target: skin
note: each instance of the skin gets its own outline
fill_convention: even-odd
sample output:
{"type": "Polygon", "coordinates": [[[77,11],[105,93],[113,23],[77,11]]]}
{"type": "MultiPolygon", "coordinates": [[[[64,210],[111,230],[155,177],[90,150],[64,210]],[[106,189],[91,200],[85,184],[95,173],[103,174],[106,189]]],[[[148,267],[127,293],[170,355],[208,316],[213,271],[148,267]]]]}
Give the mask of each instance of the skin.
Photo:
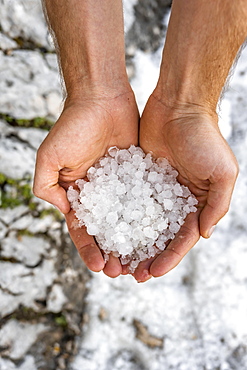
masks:
{"type": "Polygon", "coordinates": [[[168,246],[165,251],[155,258],[141,263],[136,271],[136,279],[143,282],[152,276],[158,277],[163,275],[175,267],[202,236],[206,238],[210,237],[215,226],[228,210],[234,186],[238,173],[238,164],[230,148],[220,133],[216,111],[217,104],[230,69],[239,50],[247,35],[247,3],[239,0],[238,5],[230,1],[214,1],[174,0],[162,59],[159,79],[156,87],[149,99],[142,115],[140,125],[140,145],[146,152],[152,151],[155,157],[166,157],[179,173],[178,180],[189,188],[196,196],[199,202],[198,212],[188,216],[185,223],[175,238],[168,246]]]}
{"type": "Polygon", "coordinates": [[[67,96],[62,114],[38,150],[33,190],[35,195],[55,205],[65,215],[71,237],[81,256],[88,268],[93,271],[104,271],[109,277],[115,277],[122,273],[122,267],[118,259],[111,256],[109,262],[105,264],[102,254],[93,237],[88,235],[85,229],[78,230],[73,228],[74,215],[67,200],[66,191],[69,185],[73,185],[76,179],[85,177],[87,169],[96,161],[105,154],[108,148],[115,145],[122,148],[138,144],[138,131],[139,115],[134,95],[128,81],[125,67],[124,38],[122,8],[121,0],[89,0],[85,1],[69,0],[47,0],[44,5],[51,29],[57,45],[60,63],[66,88],[67,96]]]}
{"type": "MultiPolygon", "coordinates": [[[[171,164],[179,171],[179,181],[190,188],[199,200],[199,207],[197,212],[188,216],[185,223],[175,238],[161,254],[149,260],[140,263],[134,274],[135,279],[141,283],[152,277],[161,276],[176,266],[187,252],[192,248],[201,236],[207,238],[211,235],[213,228],[228,210],[232,193],[238,172],[238,165],[230,148],[220,133],[217,121],[216,106],[230,69],[247,34],[247,5],[245,1],[216,0],[212,2],[204,0],[174,0],[163,54],[158,83],[148,101],[140,121],[139,136],[139,145],[147,152],[152,151],[155,157],[167,157],[171,164]]],[[[125,69],[122,9],[121,1],[115,0],[78,1],[74,0],[45,0],[45,6],[48,19],[57,44],[59,57],[67,94],[63,112],[37,153],[37,157],[34,187],[34,194],[57,206],[65,215],[71,236],[83,260],[91,271],[104,271],[109,277],[115,277],[122,273],[128,273],[127,268],[122,266],[117,258],[111,256],[109,261],[105,264],[101,253],[92,236],[88,236],[85,229],[77,229],[72,228],[74,217],[64,191],[77,179],[85,176],[87,169],[113,145],[123,148],[138,144],[138,111],[133,93],[128,82],[125,69]]]]}

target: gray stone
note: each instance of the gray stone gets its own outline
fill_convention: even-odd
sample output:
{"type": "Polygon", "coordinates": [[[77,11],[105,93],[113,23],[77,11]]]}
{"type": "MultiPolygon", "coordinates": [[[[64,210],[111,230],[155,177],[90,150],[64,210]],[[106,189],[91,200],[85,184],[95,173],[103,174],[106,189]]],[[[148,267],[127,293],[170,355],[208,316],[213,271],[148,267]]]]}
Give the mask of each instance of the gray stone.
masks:
{"type": "Polygon", "coordinates": [[[17,370],[17,368],[13,362],[7,359],[1,358],[0,359],[0,369],[3,370],[17,370]]]}
{"type": "Polygon", "coordinates": [[[55,261],[44,259],[41,265],[34,268],[29,268],[19,263],[15,263],[0,261],[0,285],[3,292],[1,293],[3,299],[0,301],[1,315],[5,315],[14,311],[20,304],[38,310],[40,309],[36,301],[45,301],[47,294],[47,288],[51,286],[57,276],[55,268],[55,261]],[[12,306],[9,304],[12,303],[12,306]]]}
{"type": "Polygon", "coordinates": [[[68,300],[63,291],[63,290],[62,286],[58,284],[54,284],[48,296],[47,301],[47,310],[51,312],[57,313],[62,311],[64,305],[68,300]]]}
{"type": "Polygon", "coordinates": [[[0,240],[4,238],[8,230],[6,226],[0,221],[0,240]]]}
{"type": "Polygon", "coordinates": [[[44,55],[44,57],[50,69],[51,69],[57,73],[59,71],[58,60],[57,55],[54,53],[48,53],[44,55]]]}
{"type": "Polygon", "coordinates": [[[1,24],[2,32],[4,32],[8,37],[13,38],[24,40],[24,41],[33,43],[36,47],[43,47],[49,50],[53,50],[53,46],[49,37],[49,36],[41,5],[41,1],[35,0],[16,1],[14,0],[3,0],[0,2],[1,24]]]}
{"type": "Polygon", "coordinates": [[[28,207],[24,205],[20,205],[20,206],[14,208],[14,209],[9,208],[5,209],[1,209],[0,207],[0,220],[3,221],[4,224],[9,225],[21,217],[29,212],[29,208],[28,207]]]}
{"type": "Polygon", "coordinates": [[[38,237],[22,236],[18,238],[13,233],[3,240],[2,245],[1,256],[8,259],[12,258],[22,263],[27,266],[36,266],[40,262],[43,257],[48,255],[48,251],[50,247],[49,243],[45,239],[38,237]]]}
{"type": "Polygon", "coordinates": [[[48,94],[46,99],[47,101],[47,105],[48,115],[52,117],[58,117],[62,110],[62,105],[61,94],[55,91],[53,91],[48,94]]]}
{"type": "Polygon", "coordinates": [[[12,137],[6,137],[2,134],[0,137],[0,172],[8,177],[16,179],[22,179],[33,174],[35,165],[35,151],[27,144],[20,143],[18,140],[12,137]],[[11,166],[10,163],[10,157],[11,159],[11,166]]]}
{"type": "Polygon", "coordinates": [[[47,328],[44,325],[40,324],[22,323],[14,319],[12,319],[5,324],[0,331],[0,346],[7,348],[5,352],[7,353],[10,359],[15,360],[21,359],[26,353],[32,345],[37,339],[39,334],[47,328]]]}
{"type": "Polygon", "coordinates": [[[5,51],[8,50],[14,49],[18,48],[18,44],[13,40],[7,36],[0,32],[0,49],[5,51]]]}
{"type": "Polygon", "coordinates": [[[19,218],[15,221],[12,223],[10,228],[16,230],[24,230],[28,228],[32,223],[33,222],[33,218],[30,213],[19,218]]]}
{"type": "Polygon", "coordinates": [[[35,358],[33,356],[29,355],[28,354],[25,358],[23,363],[19,366],[18,370],[37,370],[37,368],[35,364],[35,358]]]}
{"type": "Polygon", "coordinates": [[[14,127],[13,127],[9,125],[4,121],[0,119],[0,135],[9,136],[7,135],[15,134],[15,130],[14,127]]]}
{"type": "Polygon", "coordinates": [[[168,12],[171,4],[171,0],[142,0],[144,1],[139,1],[134,5],[134,9],[135,21],[133,22],[126,35],[127,52],[130,45],[134,46],[137,49],[144,51],[154,52],[160,47],[165,35],[166,27],[164,21],[165,16],[168,12]]]}
{"type": "MultiPolygon", "coordinates": [[[[9,314],[13,313],[18,308],[21,303],[21,299],[19,299],[19,296],[13,295],[14,294],[2,290],[2,286],[0,290],[0,319],[4,317],[9,314]]],[[[0,282],[0,287],[1,285],[1,283],[0,282]]]]}
{"type": "Polygon", "coordinates": [[[27,230],[33,234],[40,233],[46,233],[50,227],[52,227],[54,222],[54,218],[53,217],[48,215],[48,216],[41,218],[33,218],[32,222],[27,228],[27,230]]]}
{"type": "Polygon", "coordinates": [[[47,136],[48,132],[44,130],[35,128],[20,128],[16,127],[15,129],[15,133],[17,137],[21,139],[23,141],[27,142],[33,149],[37,150],[40,145],[45,138],[47,136]]]}
{"type": "Polygon", "coordinates": [[[0,97],[1,112],[19,118],[32,119],[36,117],[43,117],[48,116],[52,119],[56,119],[61,111],[58,105],[59,95],[62,102],[60,78],[58,72],[50,68],[45,58],[39,52],[19,50],[11,52],[11,55],[5,55],[0,51],[0,58],[1,62],[0,69],[0,97]],[[47,107],[47,96],[51,93],[56,95],[56,106],[52,109],[47,107]]]}

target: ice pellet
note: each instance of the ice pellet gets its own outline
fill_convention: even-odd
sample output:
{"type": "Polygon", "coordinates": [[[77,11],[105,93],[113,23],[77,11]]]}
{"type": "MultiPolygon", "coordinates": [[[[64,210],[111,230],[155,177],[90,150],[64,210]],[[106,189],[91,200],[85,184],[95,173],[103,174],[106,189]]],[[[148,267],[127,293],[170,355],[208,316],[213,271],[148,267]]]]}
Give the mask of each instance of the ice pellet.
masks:
{"type": "Polygon", "coordinates": [[[178,174],[165,158],[160,158],[156,160],[152,158],[151,154],[145,154],[140,147],[132,146],[128,149],[119,149],[115,147],[110,148],[105,156],[87,171],[88,183],[81,178],[76,181],[79,191],[69,187],[67,195],[78,221],[79,227],[86,226],[88,233],[95,236],[96,241],[103,252],[107,262],[110,253],[120,258],[121,264],[129,264],[129,270],[133,273],[140,262],[159,253],[165,249],[169,241],[173,239],[183,223],[187,215],[191,212],[196,212],[197,200],[187,187],[179,184],[176,178],[178,174]]]}

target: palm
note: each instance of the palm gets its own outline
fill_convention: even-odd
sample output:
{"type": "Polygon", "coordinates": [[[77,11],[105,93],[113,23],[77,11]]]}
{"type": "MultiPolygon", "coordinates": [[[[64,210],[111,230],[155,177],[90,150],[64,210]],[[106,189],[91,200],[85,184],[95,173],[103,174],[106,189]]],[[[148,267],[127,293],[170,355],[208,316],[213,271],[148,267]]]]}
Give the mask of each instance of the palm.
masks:
{"type": "Polygon", "coordinates": [[[105,154],[108,148],[115,145],[121,148],[127,148],[132,144],[137,145],[138,139],[138,121],[139,117],[137,108],[132,93],[110,100],[98,99],[98,101],[86,101],[74,104],[67,104],[61,116],[41,146],[38,153],[37,166],[42,159],[43,167],[49,169],[48,174],[40,173],[36,174],[36,181],[40,184],[41,181],[48,185],[48,190],[45,195],[45,199],[58,206],[66,215],[66,219],[71,236],[82,258],[88,267],[94,271],[99,271],[104,268],[105,273],[112,277],[117,275],[123,271],[118,259],[111,257],[106,267],[101,253],[93,238],[87,234],[85,228],[79,229],[73,228],[75,218],[73,211],[69,211],[70,207],[66,197],[66,191],[69,185],[73,185],[76,179],[85,177],[87,171],[89,167],[105,154]],[[40,180],[41,175],[44,175],[44,179],[40,180]]]}
{"type": "Polygon", "coordinates": [[[179,173],[178,181],[189,187],[199,201],[199,207],[197,212],[188,216],[184,225],[165,251],[153,261],[148,261],[140,266],[136,273],[136,278],[141,281],[143,270],[149,269],[154,276],[160,276],[174,267],[197,241],[201,235],[206,237],[210,225],[215,225],[228,209],[232,190],[237,175],[237,164],[235,158],[228,145],[221,135],[214,119],[205,113],[194,114],[190,113],[177,114],[175,119],[165,121],[165,106],[151,98],[148,103],[141,119],[140,136],[140,146],[147,152],[152,151],[155,157],[164,157],[168,158],[172,166],[176,168],[179,173]]]}

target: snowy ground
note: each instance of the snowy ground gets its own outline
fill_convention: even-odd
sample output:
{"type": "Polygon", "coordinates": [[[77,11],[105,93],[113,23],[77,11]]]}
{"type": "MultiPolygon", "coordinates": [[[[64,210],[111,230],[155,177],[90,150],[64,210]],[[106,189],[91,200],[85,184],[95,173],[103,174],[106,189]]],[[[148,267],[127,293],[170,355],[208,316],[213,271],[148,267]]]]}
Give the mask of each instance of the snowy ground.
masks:
{"type": "MultiPolygon", "coordinates": [[[[0,330],[0,370],[34,370],[38,369],[101,370],[247,370],[247,364],[247,198],[247,48],[241,56],[221,105],[220,116],[220,127],[231,146],[240,164],[240,172],[229,213],[219,224],[210,240],[201,240],[176,268],[164,277],[150,280],[144,284],[138,284],[128,275],[113,280],[101,274],[94,274],[87,285],[88,293],[85,301],[80,291],[85,291],[85,272],[79,260],[71,251],[64,224],[55,217],[52,212],[41,219],[39,215],[48,208],[43,202],[38,202],[35,212],[23,205],[13,209],[0,209],[0,309],[1,313],[0,330]],[[59,327],[52,323],[63,319],[67,321],[69,340],[62,335],[59,327]],[[49,346],[43,348],[48,336],[52,339],[49,346]],[[20,304],[26,309],[20,312],[20,304]]],[[[27,119],[45,116],[55,120],[59,112],[62,98],[55,59],[37,0],[29,0],[21,3],[0,1],[0,9],[2,13],[0,39],[0,113],[27,119]],[[45,54],[40,48],[31,49],[33,42],[50,52],[45,54]],[[30,41],[20,50],[20,37],[30,41]],[[23,22],[24,15],[28,13],[28,22],[23,22]]],[[[33,173],[35,151],[45,134],[41,129],[12,127],[3,118],[1,122],[0,172],[11,178],[22,178],[33,173]]],[[[132,83],[141,111],[157,80],[160,52],[143,52],[137,48],[131,63],[133,76],[132,83]]],[[[134,22],[133,6],[137,1],[131,1],[126,9],[127,31],[134,22]]]]}

